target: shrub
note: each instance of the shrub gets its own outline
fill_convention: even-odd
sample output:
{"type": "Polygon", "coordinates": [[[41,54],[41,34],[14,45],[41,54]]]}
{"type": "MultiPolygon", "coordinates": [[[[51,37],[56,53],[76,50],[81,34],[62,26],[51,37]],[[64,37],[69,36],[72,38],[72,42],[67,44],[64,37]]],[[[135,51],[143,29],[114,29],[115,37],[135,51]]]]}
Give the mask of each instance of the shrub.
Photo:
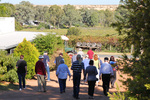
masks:
{"type": "Polygon", "coordinates": [[[22,42],[15,48],[14,52],[14,56],[19,57],[21,54],[24,55],[24,59],[27,63],[27,73],[26,78],[30,79],[33,78],[33,77],[35,73],[35,64],[38,60],[39,55],[40,55],[38,51],[32,43],[31,45],[31,42],[26,40],[25,38],[23,41],[24,42],[22,42]]]}
{"type": "Polygon", "coordinates": [[[52,53],[58,49],[58,48],[63,47],[63,40],[59,37],[55,37],[57,36],[50,34],[46,34],[48,35],[43,36],[45,35],[39,35],[35,38],[33,42],[38,50],[39,50],[39,51],[42,55],[44,51],[47,51],[50,55],[54,54],[52,53]]]}
{"type": "Polygon", "coordinates": [[[18,31],[23,29],[22,25],[18,22],[16,20],[15,22],[15,30],[17,30],[18,31]]]}
{"type": "Polygon", "coordinates": [[[68,29],[67,34],[68,35],[74,35],[78,36],[82,34],[81,33],[80,29],[75,27],[72,27],[68,29]]]}
{"type": "Polygon", "coordinates": [[[65,63],[68,67],[71,67],[71,59],[68,54],[64,51],[63,52],[63,56],[65,63]]]}
{"type": "Polygon", "coordinates": [[[38,27],[37,28],[38,30],[43,28],[46,29],[50,29],[49,25],[48,25],[44,23],[40,23],[38,27]]]}
{"type": "Polygon", "coordinates": [[[17,57],[13,57],[13,55],[7,55],[7,51],[0,51],[0,81],[4,81],[13,82],[11,83],[19,81],[18,80],[18,78],[16,70],[16,61],[19,59],[17,57]]]}

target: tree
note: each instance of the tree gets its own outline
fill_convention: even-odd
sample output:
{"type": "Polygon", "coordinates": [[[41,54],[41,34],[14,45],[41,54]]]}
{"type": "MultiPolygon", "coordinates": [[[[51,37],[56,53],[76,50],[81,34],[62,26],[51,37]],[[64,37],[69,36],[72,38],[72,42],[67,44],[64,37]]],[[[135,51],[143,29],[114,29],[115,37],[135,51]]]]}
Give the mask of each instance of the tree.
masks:
{"type": "Polygon", "coordinates": [[[58,29],[60,24],[61,18],[62,17],[64,12],[62,11],[64,10],[60,9],[62,8],[56,5],[54,5],[50,7],[49,10],[50,16],[50,20],[53,24],[55,28],[56,23],[58,25],[58,29]]]}
{"type": "Polygon", "coordinates": [[[27,1],[26,3],[26,1],[22,1],[20,4],[16,5],[16,11],[14,15],[15,18],[18,22],[23,23],[30,24],[30,21],[33,21],[35,16],[35,9],[34,9],[32,4],[29,4],[31,3],[27,1]]]}
{"type": "Polygon", "coordinates": [[[15,48],[14,52],[14,56],[19,57],[21,54],[24,55],[24,59],[27,63],[27,73],[26,78],[30,79],[33,78],[34,74],[35,76],[35,65],[38,60],[39,55],[40,55],[38,51],[32,43],[31,45],[31,42],[26,40],[25,38],[23,41],[24,42],[22,42],[15,48]]]}
{"type": "Polygon", "coordinates": [[[123,17],[119,17],[119,18],[116,23],[111,24],[116,27],[120,35],[122,35],[126,38],[124,38],[124,43],[125,41],[128,46],[128,44],[132,44],[134,45],[134,49],[133,58],[129,59],[125,54],[124,57],[120,61],[120,65],[124,66],[120,69],[125,73],[128,74],[134,79],[128,78],[126,82],[125,80],[124,83],[128,88],[128,96],[130,96],[132,98],[136,98],[140,100],[148,100],[150,97],[150,91],[146,89],[146,88],[145,84],[149,84],[150,82],[150,59],[149,61],[150,55],[150,45],[149,47],[150,41],[150,17],[150,13],[149,15],[150,9],[150,1],[148,0],[122,0],[123,4],[121,6],[129,12],[123,17]]]}
{"type": "Polygon", "coordinates": [[[10,17],[14,14],[15,10],[15,9],[14,5],[7,3],[4,3],[0,4],[0,16],[3,17],[10,17]]]}
{"type": "Polygon", "coordinates": [[[69,5],[65,5],[63,9],[65,14],[63,20],[65,20],[65,22],[64,23],[69,25],[70,28],[74,22],[75,23],[79,21],[79,23],[82,19],[82,18],[79,11],[77,10],[76,10],[74,6],[67,4],[69,5]]]}
{"type": "Polygon", "coordinates": [[[66,35],[74,35],[79,36],[81,33],[80,29],[75,27],[70,27],[72,28],[69,28],[66,35]]]}

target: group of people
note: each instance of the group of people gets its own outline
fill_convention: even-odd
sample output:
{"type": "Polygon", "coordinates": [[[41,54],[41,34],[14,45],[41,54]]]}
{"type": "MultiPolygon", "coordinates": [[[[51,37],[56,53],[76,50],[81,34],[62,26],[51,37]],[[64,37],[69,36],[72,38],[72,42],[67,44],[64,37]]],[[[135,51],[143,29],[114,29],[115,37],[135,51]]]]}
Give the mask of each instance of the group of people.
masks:
{"type": "MultiPolygon", "coordinates": [[[[103,89],[104,95],[108,96],[107,92],[109,91],[109,85],[111,80],[111,85],[112,89],[116,80],[116,71],[118,68],[117,64],[114,57],[112,55],[110,58],[110,62],[107,56],[104,59],[104,63],[101,61],[97,54],[93,54],[95,53],[90,49],[85,56],[81,48],[78,53],[76,52],[75,52],[73,57],[72,58],[72,63],[71,70],[73,70],[73,97],[77,99],[79,99],[80,83],[81,78],[81,74],[83,71],[84,81],[87,82],[88,82],[88,91],[89,99],[93,99],[94,98],[93,93],[94,95],[94,89],[96,84],[98,86],[99,79],[102,79],[103,83],[103,89]]],[[[42,91],[42,88],[41,83],[43,86],[43,92],[46,92],[46,77],[47,77],[47,81],[50,81],[50,72],[49,68],[50,60],[47,54],[47,52],[44,52],[44,55],[39,56],[39,60],[36,62],[35,66],[35,70],[37,77],[38,86],[38,90],[39,92],[42,91]],[[47,71],[47,75],[46,74],[47,71]]],[[[57,56],[54,63],[56,64],[56,75],[58,78],[59,85],[60,89],[60,93],[64,93],[66,88],[66,81],[68,74],[69,76],[69,81],[71,77],[71,74],[68,67],[65,63],[65,62],[63,58],[63,54],[61,52],[58,57],[57,56]]],[[[22,77],[23,81],[23,89],[25,89],[25,77],[27,70],[27,64],[25,60],[23,60],[24,56],[22,54],[16,65],[19,79],[19,90],[22,90],[21,79],[22,77]]]]}

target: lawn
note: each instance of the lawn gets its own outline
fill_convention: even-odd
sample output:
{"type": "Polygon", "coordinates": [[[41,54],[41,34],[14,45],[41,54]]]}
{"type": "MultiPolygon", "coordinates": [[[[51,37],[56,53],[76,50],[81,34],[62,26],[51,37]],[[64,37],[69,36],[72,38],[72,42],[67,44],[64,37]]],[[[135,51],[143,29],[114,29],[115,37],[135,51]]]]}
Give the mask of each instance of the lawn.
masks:
{"type": "MultiPolygon", "coordinates": [[[[81,31],[81,35],[84,36],[88,35],[93,36],[118,36],[117,32],[114,28],[108,27],[95,27],[87,28],[79,27],[81,31]]],[[[27,28],[29,29],[24,29],[21,31],[27,31],[42,32],[48,32],[55,33],[59,35],[63,35],[67,34],[67,30],[69,29],[50,29],[38,30],[35,28],[27,28]]]]}

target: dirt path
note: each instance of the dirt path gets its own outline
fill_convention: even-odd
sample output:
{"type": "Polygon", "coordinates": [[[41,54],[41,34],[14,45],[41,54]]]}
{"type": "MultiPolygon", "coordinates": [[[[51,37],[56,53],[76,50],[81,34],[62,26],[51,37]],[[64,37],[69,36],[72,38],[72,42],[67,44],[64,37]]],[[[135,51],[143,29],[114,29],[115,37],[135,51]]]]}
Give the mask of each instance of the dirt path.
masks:
{"type": "MultiPolygon", "coordinates": [[[[50,72],[51,81],[49,82],[47,82],[47,91],[46,93],[42,92],[37,92],[37,80],[26,80],[26,89],[21,91],[17,90],[5,91],[0,91],[0,100],[73,100],[74,98],[72,97],[73,89],[73,84],[71,79],[71,81],[67,80],[67,84],[66,93],[60,94],[59,89],[59,84],[56,82],[57,80],[55,73],[55,71],[51,71],[53,72],[50,72]]],[[[102,85],[101,82],[102,84],[101,80],[98,87],[97,85],[95,88],[95,95],[94,93],[95,100],[109,100],[109,98],[103,95],[102,89],[102,85]]],[[[88,90],[88,85],[86,84],[82,81],[81,80],[80,91],[80,95],[79,95],[81,100],[85,100],[88,99],[87,88],[88,90]]],[[[116,89],[114,88],[112,89],[110,89],[110,91],[111,93],[116,91],[116,89]]],[[[116,82],[119,86],[121,86],[121,82],[120,82],[117,80],[116,82]]],[[[120,87],[120,90],[122,91],[126,91],[122,88],[124,87],[120,87]]],[[[118,79],[120,79],[119,75],[117,75],[118,77],[118,79]]]]}

